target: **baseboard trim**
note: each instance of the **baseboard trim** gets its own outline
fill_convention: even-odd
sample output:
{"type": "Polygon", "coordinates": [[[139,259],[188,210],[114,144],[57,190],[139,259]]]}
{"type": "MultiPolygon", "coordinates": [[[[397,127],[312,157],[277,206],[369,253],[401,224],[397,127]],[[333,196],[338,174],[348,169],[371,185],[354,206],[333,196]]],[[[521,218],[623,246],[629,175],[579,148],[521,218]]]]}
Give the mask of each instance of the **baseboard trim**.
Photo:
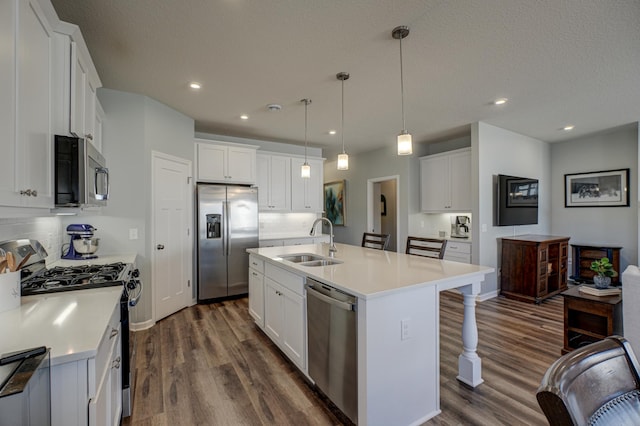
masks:
{"type": "Polygon", "coordinates": [[[131,322],[130,325],[130,330],[135,332],[137,331],[141,331],[150,328],[155,325],[155,321],[151,320],[147,320],[147,321],[136,323],[131,322]]]}
{"type": "Polygon", "coordinates": [[[481,302],[497,297],[498,297],[499,293],[498,290],[494,290],[494,291],[479,294],[477,299],[480,303],[481,302]]]}

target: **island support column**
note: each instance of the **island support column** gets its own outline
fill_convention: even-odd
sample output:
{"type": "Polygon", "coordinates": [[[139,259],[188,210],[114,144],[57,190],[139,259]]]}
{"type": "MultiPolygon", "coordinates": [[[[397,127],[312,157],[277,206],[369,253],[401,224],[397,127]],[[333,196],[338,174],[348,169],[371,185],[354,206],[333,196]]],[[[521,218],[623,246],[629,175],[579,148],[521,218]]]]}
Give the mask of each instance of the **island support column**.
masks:
{"type": "Polygon", "coordinates": [[[477,353],[478,337],[478,333],[475,308],[477,295],[480,291],[481,286],[481,282],[476,282],[469,285],[459,288],[464,297],[464,316],[462,328],[462,334],[463,352],[459,357],[459,373],[457,377],[458,380],[474,388],[484,382],[481,376],[481,360],[477,353]]]}

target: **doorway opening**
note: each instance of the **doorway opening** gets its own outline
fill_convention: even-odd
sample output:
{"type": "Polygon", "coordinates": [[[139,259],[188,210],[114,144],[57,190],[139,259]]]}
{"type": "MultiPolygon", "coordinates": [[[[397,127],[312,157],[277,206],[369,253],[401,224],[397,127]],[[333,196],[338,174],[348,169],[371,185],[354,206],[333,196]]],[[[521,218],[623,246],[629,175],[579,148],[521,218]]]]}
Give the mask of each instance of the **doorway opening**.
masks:
{"type": "Polygon", "coordinates": [[[367,232],[381,233],[390,235],[390,240],[388,246],[388,251],[398,251],[399,222],[398,218],[399,204],[399,197],[398,193],[399,181],[399,175],[393,176],[367,179],[367,232]]]}

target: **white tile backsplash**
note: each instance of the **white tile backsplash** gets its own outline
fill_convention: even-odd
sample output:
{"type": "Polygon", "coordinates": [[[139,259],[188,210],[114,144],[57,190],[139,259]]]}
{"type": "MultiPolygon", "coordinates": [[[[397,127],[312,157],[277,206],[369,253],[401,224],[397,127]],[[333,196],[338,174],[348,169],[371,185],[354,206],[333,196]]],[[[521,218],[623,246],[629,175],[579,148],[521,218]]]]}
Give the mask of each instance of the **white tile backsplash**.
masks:
{"type": "Polygon", "coordinates": [[[46,261],[51,262],[60,259],[60,248],[63,241],[63,237],[66,238],[66,233],[63,233],[60,217],[55,216],[51,217],[6,218],[0,218],[0,241],[12,240],[24,238],[38,240],[47,251],[49,255],[46,261]]]}
{"type": "MultiPolygon", "coordinates": [[[[259,232],[260,238],[268,238],[271,236],[275,236],[279,237],[284,234],[295,236],[296,235],[307,236],[315,219],[322,216],[320,214],[310,213],[261,213],[259,215],[259,232]]],[[[322,228],[318,225],[318,233],[322,233],[322,228]]]]}

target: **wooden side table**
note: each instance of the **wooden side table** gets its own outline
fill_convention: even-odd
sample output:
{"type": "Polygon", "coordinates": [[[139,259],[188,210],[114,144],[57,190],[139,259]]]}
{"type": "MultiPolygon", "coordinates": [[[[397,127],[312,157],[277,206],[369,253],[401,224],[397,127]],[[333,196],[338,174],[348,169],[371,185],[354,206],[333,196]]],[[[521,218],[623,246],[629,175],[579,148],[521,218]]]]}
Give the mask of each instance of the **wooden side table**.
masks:
{"type": "Polygon", "coordinates": [[[579,292],[579,286],[575,286],[560,294],[564,297],[564,345],[562,355],[586,344],[601,340],[608,336],[615,334],[622,335],[622,295],[608,296],[593,296],[579,292]]]}

